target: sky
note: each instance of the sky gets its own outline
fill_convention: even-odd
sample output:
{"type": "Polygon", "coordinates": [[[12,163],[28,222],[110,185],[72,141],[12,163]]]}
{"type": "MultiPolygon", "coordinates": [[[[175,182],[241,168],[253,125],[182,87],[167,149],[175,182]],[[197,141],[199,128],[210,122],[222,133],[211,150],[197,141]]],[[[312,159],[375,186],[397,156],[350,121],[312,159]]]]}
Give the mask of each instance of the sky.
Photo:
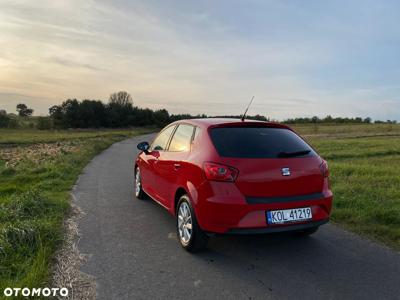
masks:
{"type": "Polygon", "coordinates": [[[253,94],[256,98],[248,114],[259,114],[278,120],[295,117],[325,116],[370,117],[374,119],[400,119],[400,1],[327,1],[211,0],[195,1],[183,0],[143,1],[121,0],[27,0],[0,0],[0,108],[14,113],[16,103],[25,103],[34,109],[36,115],[46,115],[50,106],[59,104],[69,98],[107,100],[111,93],[121,90],[131,93],[135,105],[155,109],[165,108],[171,113],[183,113],[217,115],[241,115],[253,94]]]}

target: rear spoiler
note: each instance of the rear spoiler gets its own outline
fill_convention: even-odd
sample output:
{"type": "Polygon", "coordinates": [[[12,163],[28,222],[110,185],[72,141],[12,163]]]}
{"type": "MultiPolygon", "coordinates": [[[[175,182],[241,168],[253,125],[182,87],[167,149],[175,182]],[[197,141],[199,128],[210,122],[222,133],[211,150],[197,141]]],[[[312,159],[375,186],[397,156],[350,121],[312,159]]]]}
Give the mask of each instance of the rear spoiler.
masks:
{"type": "Polygon", "coordinates": [[[249,121],[245,120],[247,121],[235,122],[231,122],[218,124],[212,125],[208,127],[209,129],[216,128],[237,127],[258,127],[277,128],[288,129],[293,131],[290,127],[279,123],[271,122],[253,121],[249,121]]]}

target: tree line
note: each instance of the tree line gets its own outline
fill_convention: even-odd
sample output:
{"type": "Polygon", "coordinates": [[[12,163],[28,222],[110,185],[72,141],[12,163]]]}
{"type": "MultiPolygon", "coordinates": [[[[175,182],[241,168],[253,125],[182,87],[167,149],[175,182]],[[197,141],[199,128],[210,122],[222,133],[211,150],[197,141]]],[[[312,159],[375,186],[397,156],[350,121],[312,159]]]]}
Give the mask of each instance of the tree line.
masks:
{"type": "MultiPolygon", "coordinates": [[[[125,91],[121,91],[110,95],[108,103],[105,103],[99,100],[86,100],[68,99],[61,104],[49,107],[49,117],[36,117],[37,121],[35,127],[39,129],[92,128],[114,128],[144,126],[152,126],[163,127],[170,123],[181,119],[202,118],[207,118],[208,116],[204,114],[199,115],[181,114],[171,114],[165,109],[154,110],[147,108],[142,108],[134,106],[131,95],[125,91]]],[[[324,118],[320,118],[316,116],[309,118],[291,118],[282,122],[287,124],[328,123],[333,123],[340,124],[344,123],[359,124],[365,124],[372,123],[372,118],[351,118],[333,117],[329,115],[324,118]]],[[[15,119],[11,118],[4,110],[0,110],[0,127],[17,127],[15,123],[15,119]]],[[[32,109],[21,103],[17,105],[17,109],[18,115],[22,118],[28,118],[34,113],[32,109]]],[[[265,121],[270,121],[267,117],[258,114],[253,116],[247,116],[246,119],[251,119],[265,121]]],[[[240,118],[240,115],[214,116],[216,117],[233,118],[240,118]]],[[[381,121],[377,120],[373,123],[397,123],[394,120],[381,121]]]]}

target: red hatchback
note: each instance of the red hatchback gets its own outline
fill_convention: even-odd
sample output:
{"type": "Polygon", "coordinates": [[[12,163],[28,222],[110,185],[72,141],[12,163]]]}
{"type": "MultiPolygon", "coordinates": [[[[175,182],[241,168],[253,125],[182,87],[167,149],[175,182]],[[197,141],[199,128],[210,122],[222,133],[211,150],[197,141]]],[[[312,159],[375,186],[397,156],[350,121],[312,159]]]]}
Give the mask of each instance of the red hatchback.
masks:
{"type": "Polygon", "coordinates": [[[143,198],[147,194],[175,216],[178,237],[182,246],[189,251],[196,251],[205,247],[210,233],[243,234],[295,231],[304,234],[314,233],[320,225],[328,222],[332,204],[332,195],[328,180],[329,173],[327,163],[301,138],[289,127],[277,123],[208,118],[177,121],[169,125],[161,131],[150,145],[146,142],[140,143],[137,148],[142,151],[137,158],[135,166],[135,193],[137,198],[143,198]]]}

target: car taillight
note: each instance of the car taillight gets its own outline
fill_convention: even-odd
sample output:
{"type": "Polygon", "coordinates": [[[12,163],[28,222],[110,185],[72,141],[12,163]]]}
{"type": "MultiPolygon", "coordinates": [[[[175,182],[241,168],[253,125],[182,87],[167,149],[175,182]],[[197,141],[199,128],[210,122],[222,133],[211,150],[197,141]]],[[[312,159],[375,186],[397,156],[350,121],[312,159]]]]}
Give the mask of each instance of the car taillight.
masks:
{"type": "Polygon", "coordinates": [[[232,167],[220,164],[209,162],[207,162],[203,164],[205,175],[208,180],[221,181],[235,181],[238,175],[238,170],[232,167]]]}
{"type": "Polygon", "coordinates": [[[320,169],[322,174],[324,178],[328,178],[329,176],[329,171],[327,162],[324,159],[320,166],[320,169]]]}

